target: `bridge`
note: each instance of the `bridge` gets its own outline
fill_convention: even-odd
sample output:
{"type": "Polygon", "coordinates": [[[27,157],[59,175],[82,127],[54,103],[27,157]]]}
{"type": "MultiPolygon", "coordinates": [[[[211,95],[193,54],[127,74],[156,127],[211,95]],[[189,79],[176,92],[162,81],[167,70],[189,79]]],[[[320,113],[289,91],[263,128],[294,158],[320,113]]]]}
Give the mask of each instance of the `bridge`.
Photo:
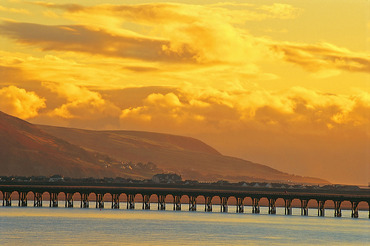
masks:
{"type": "Polygon", "coordinates": [[[28,199],[33,193],[33,201],[34,207],[42,207],[43,197],[46,193],[49,195],[50,207],[58,207],[58,198],[64,195],[65,207],[72,208],[76,194],[80,199],[80,208],[89,208],[89,198],[90,194],[95,194],[95,200],[96,208],[104,208],[104,195],[111,194],[111,209],[120,209],[120,197],[122,194],[126,195],[127,209],[135,209],[135,197],[141,194],[142,200],[142,209],[146,210],[150,209],[150,199],[157,198],[158,210],[165,210],[167,197],[172,197],[173,210],[179,211],[185,199],[189,205],[189,211],[197,211],[197,197],[204,197],[204,211],[208,212],[212,212],[212,204],[215,197],[219,199],[221,208],[221,212],[228,212],[228,203],[231,197],[235,198],[236,213],[244,213],[245,199],[250,198],[252,202],[252,213],[256,214],[260,214],[260,200],[266,198],[268,202],[268,214],[276,214],[276,203],[277,199],[283,199],[286,215],[292,215],[292,201],[298,199],[300,202],[301,216],[308,216],[308,204],[310,200],[315,200],[317,203],[318,216],[325,216],[325,205],[328,200],[334,202],[334,217],[342,217],[342,202],[347,201],[351,203],[351,214],[352,218],[358,218],[359,203],[363,202],[368,204],[370,217],[370,189],[355,189],[351,190],[339,189],[307,189],[302,188],[298,189],[271,188],[213,185],[200,183],[195,185],[175,184],[133,183],[92,184],[60,182],[28,183],[0,182],[0,194],[3,198],[3,206],[12,206],[12,195],[18,195],[18,206],[23,207],[28,206],[28,199]]]}

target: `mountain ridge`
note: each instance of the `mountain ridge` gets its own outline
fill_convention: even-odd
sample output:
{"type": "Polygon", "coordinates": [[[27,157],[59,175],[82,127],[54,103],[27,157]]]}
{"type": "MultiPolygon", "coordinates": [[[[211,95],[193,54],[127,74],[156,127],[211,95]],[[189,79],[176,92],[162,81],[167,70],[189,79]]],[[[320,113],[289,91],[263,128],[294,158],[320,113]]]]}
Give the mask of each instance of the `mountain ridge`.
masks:
{"type": "Polygon", "coordinates": [[[43,131],[34,125],[28,122],[6,114],[0,111],[0,173],[3,177],[12,175],[19,176],[43,176],[41,175],[49,176],[55,174],[60,174],[71,177],[97,177],[128,176],[120,170],[108,170],[100,160],[107,157],[98,153],[91,152],[57,137],[51,135],[43,131]]]}
{"type": "Polygon", "coordinates": [[[169,171],[179,173],[185,178],[190,179],[208,180],[227,179],[234,181],[241,181],[242,177],[249,180],[262,180],[285,181],[315,183],[329,183],[320,179],[298,176],[285,173],[262,164],[255,163],[238,158],[223,155],[212,147],[197,139],[175,135],[149,132],[123,130],[101,131],[38,125],[44,131],[90,150],[104,153],[115,158],[126,162],[130,161],[139,162],[153,162],[160,168],[169,171]],[[164,141],[170,138],[175,138],[178,140],[184,140],[187,144],[182,143],[178,147],[174,142],[164,141]],[[153,135],[163,141],[157,139],[153,139],[153,135]]]}
{"type": "Polygon", "coordinates": [[[232,157],[225,156],[210,146],[197,139],[175,135],[159,133],[121,130],[117,131],[98,131],[50,126],[34,125],[28,122],[6,114],[0,111],[0,176],[14,175],[21,176],[49,176],[55,174],[78,178],[85,177],[121,177],[141,179],[151,178],[153,174],[164,172],[174,172],[182,175],[184,179],[196,179],[202,181],[214,181],[224,179],[231,181],[269,181],[311,183],[327,183],[327,181],[315,178],[297,176],[285,173],[267,166],[232,157]]]}

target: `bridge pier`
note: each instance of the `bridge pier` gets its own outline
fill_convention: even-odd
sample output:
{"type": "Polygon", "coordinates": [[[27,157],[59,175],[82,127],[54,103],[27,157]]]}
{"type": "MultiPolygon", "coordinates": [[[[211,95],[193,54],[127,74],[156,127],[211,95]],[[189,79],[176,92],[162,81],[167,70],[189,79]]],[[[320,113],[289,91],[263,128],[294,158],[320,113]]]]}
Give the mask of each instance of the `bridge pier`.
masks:
{"type": "Polygon", "coordinates": [[[173,210],[176,211],[181,211],[181,196],[175,195],[174,198],[173,210]]]}
{"type": "Polygon", "coordinates": [[[236,212],[239,213],[244,213],[244,203],[243,205],[244,198],[239,198],[241,197],[237,198],[236,203],[236,212]]]}
{"type": "Polygon", "coordinates": [[[5,192],[7,191],[3,192],[3,206],[11,206],[11,196],[12,192],[5,192]]]}
{"type": "Polygon", "coordinates": [[[27,207],[27,192],[19,192],[18,206],[21,207],[27,207]]]}
{"type": "Polygon", "coordinates": [[[260,212],[260,206],[259,204],[260,198],[252,198],[252,213],[257,214],[261,213],[260,212]]]}
{"type": "Polygon", "coordinates": [[[304,216],[308,216],[308,200],[301,200],[301,215],[304,216]]]}
{"type": "Polygon", "coordinates": [[[323,217],[325,216],[325,205],[324,207],[325,203],[325,200],[318,200],[318,216],[323,217]]]}
{"type": "Polygon", "coordinates": [[[292,215],[292,207],[291,203],[292,205],[292,200],[290,199],[285,199],[285,215],[292,215]]]}
{"type": "Polygon", "coordinates": [[[150,210],[150,195],[143,195],[143,200],[142,209],[145,210],[150,210]]]}
{"type": "Polygon", "coordinates": [[[221,212],[228,212],[228,203],[227,205],[228,201],[228,198],[226,197],[221,197],[221,205],[220,203],[221,207],[221,212]]]}
{"type": "Polygon", "coordinates": [[[205,212],[212,212],[212,197],[208,196],[206,196],[205,199],[205,212]]]}
{"type": "Polygon", "coordinates": [[[112,209],[119,209],[119,194],[112,194],[112,209]]]}
{"type": "Polygon", "coordinates": [[[89,208],[89,194],[83,193],[81,195],[81,208],[89,208]]]}
{"type": "Polygon", "coordinates": [[[244,203],[243,205],[244,198],[240,197],[239,197],[237,198],[236,199],[236,212],[239,213],[244,213],[244,203]]]}
{"type": "Polygon", "coordinates": [[[38,192],[34,192],[34,207],[42,207],[42,193],[38,192]]]}
{"type": "Polygon", "coordinates": [[[127,194],[127,209],[135,209],[135,200],[134,202],[135,195],[131,194],[127,194]]]}
{"type": "Polygon", "coordinates": [[[65,207],[68,208],[73,208],[73,193],[66,193],[65,196],[65,207]]]}
{"type": "Polygon", "coordinates": [[[196,211],[196,197],[194,196],[189,196],[189,211],[196,211]]]}
{"type": "Polygon", "coordinates": [[[342,216],[341,207],[341,201],[334,201],[334,207],[335,205],[334,210],[334,217],[340,217],[342,216]]]}
{"type": "Polygon", "coordinates": [[[58,207],[58,193],[52,192],[50,192],[50,207],[58,207]]]}
{"type": "Polygon", "coordinates": [[[158,210],[165,210],[166,208],[165,197],[167,196],[163,195],[157,195],[158,197],[158,210]]]}
{"type": "Polygon", "coordinates": [[[351,202],[352,204],[352,210],[351,217],[354,218],[358,218],[358,206],[359,202],[351,202]]]}
{"type": "Polygon", "coordinates": [[[97,194],[96,195],[96,208],[102,209],[103,207],[104,209],[104,199],[103,201],[104,194],[99,193],[97,194]]]}
{"type": "Polygon", "coordinates": [[[270,198],[269,201],[269,209],[268,214],[276,214],[276,199],[272,198],[270,198]]]}

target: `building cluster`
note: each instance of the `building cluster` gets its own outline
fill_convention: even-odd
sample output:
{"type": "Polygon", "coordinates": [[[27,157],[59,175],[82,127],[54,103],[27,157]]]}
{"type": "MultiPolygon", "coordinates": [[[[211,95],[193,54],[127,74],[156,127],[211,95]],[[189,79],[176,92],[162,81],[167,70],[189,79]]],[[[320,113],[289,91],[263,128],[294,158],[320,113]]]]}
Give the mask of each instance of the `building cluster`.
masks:
{"type": "Polygon", "coordinates": [[[43,176],[32,176],[28,177],[22,176],[0,176],[0,182],[39,182],[43,183],[48,182],[61,182],[97,184],[122,183],[134,183],[138,184],[142,183],[165,184],[171,184],[191,186],[209,186],[207,185],[216,186],[250,188],[292,189],[312,189],[335,190],[359,190],[359,186],[331,184],[325,185],[299,184],[270,182],[245,182],[245,181],[234,183],[224,180],[220,180],[215,182],[200,182],[196,180],[187,180],[183,181],[181,175],[173,173],[164,173],[160,174],[155,174],[151,179],[141,180],[119,177],[113,178],[109,177],[101,178],[95,178],[91,177],[85,178],[76,178],[64,177],[61,175],[53,175],[49,177],[43,176]]]}
{"type": "Polygon", "coordinates": [[[178,183],[182,182],[182,177],[179,175],[172,173],[169,173],[165,174],[157,174],[152,177],[152,181],[155,183],[178,183]]]}

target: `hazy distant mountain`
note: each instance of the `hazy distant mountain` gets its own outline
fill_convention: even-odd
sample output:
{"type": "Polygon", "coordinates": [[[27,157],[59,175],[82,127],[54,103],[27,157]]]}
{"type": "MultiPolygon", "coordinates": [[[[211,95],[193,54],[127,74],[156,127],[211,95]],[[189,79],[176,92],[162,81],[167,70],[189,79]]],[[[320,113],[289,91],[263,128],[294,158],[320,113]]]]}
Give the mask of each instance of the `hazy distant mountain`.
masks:
{"type": "Polygon", "coordinates": [[[224,156],[216,150],[202,142],[193,138],[164,134],[148,132],[130,131],[96,131],[39,125],[38,127],[44,131],[50,134],[82,147],[87,150],[103,153],[121,161],[128,162],[152,162],[162,169],[180,174],[186,179],[213,180],[225,179],[233,181],[254,181],[263,180],[286,181],[321,183],[326,182],[320,179],[290,175],[264,165],[254,163],[237,158],[224,156]]]}

